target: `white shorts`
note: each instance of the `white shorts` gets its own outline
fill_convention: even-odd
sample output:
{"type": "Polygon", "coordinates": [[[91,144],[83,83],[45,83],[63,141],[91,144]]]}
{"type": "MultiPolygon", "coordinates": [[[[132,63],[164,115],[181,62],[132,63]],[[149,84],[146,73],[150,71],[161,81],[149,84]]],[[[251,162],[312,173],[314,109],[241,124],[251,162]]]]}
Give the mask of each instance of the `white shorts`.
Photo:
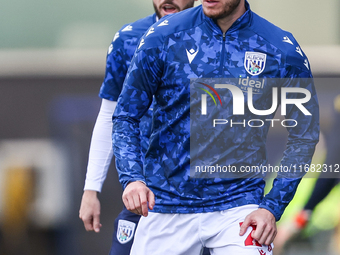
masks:
{"type": "Polygon", "coordinates": [[[246,205],[226,210],[207,213],[187,214],[174,214],[152,213],[151,211],[147,217],[141,217],[140,221],[135,234],[135,238],[130,255],[200,255],[204,247],[209,248],[211,255],[272,255],[272,246],[261,245],[251,238],[250,234],[253,228],[249,227],[243,236],[239,236],[240,225],[248,214],[257,209],[259,205],[246,205]]]}

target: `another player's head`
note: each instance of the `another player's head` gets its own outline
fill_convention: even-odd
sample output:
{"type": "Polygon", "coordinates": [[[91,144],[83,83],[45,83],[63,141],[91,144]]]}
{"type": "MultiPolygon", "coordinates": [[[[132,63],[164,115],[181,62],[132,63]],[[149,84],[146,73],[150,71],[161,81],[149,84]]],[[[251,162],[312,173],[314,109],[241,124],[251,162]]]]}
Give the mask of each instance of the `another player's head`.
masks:
{"type": "Polygon", "coordinates": [[[194,6],[194,2],[198,0],[153,0],[153,4],[157,17],[160,18],[169,14],[171,14],[179,12],[186,9],[190,8],[194,6]]]}
{"type": "Polygon", "coordinates": [[[244,8],[245,2],[245,0],[202,0],[202,3],[204,14],[210,18],[218,20],[233,16],[233,14],[236,14],[240,8],[244,8]]]}

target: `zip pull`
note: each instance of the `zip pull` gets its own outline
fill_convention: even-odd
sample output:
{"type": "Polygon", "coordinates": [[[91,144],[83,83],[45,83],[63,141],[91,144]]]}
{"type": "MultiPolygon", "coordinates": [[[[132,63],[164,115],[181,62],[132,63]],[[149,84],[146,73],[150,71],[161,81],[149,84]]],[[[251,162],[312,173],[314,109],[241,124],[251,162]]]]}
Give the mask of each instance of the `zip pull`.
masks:
{"type": "Polygon", "coordinates": [[[223,36],[223,41],[227,40],[226,39],[226,33],[224,31],[223,36]]]}

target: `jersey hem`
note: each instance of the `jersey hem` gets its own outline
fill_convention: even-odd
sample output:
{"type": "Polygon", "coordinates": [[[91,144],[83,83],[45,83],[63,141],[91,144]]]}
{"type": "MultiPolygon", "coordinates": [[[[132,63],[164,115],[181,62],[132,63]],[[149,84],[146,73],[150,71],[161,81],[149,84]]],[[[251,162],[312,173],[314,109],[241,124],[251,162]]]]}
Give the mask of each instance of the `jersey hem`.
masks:
{"type": "Polygon", "coordinates": [[[179,207],[178,205],[170,206],[159,205],[155,205],[152,211],[149,212],[160,213],[180,214],[199,213],[204,213],[218,211],[222,211],[237,207],[243,206],[246,205],[258,205],[262,202],[260,201],[250,201],[236,200],[232,202],[227,202],[226,204],[222,205],[216,205],[204,207],[187,207],[183,206],[179,207]]]}
{"type": "Polygon", "coordinates": [[[117,101],[119,96],[114,96],[116,97],[111,96],[108,96],[101,93],[99,93],[99,97],[103,99],[106,99],[112,101],[117,101]]]}

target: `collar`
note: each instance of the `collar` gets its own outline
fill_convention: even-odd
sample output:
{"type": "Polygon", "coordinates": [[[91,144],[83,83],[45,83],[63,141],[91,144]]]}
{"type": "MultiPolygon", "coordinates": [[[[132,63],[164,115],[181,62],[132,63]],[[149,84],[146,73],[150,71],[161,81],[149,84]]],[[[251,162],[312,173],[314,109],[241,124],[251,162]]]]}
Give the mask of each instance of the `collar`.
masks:
{"type": "MultiPolygon", "coordinates": [[[[250,8],[250,6],[247,0],[245,2],[246,11],[241,17],[236,20],[228,30],[226,33],[227,34],[234,31],[239,30],[249,25],[251,21],[252,16],[252,12],[250,8]]],[[[213,30],[213,32],[221,35],[223,34],[219,26],[217,25],[216,20],[210,18],[205,15],[203,11],[203,7],[201,7],[202,15],[203,15],[203,19],[205,19],[207,24],[208,24],[208,27],[213,30]]]]}

